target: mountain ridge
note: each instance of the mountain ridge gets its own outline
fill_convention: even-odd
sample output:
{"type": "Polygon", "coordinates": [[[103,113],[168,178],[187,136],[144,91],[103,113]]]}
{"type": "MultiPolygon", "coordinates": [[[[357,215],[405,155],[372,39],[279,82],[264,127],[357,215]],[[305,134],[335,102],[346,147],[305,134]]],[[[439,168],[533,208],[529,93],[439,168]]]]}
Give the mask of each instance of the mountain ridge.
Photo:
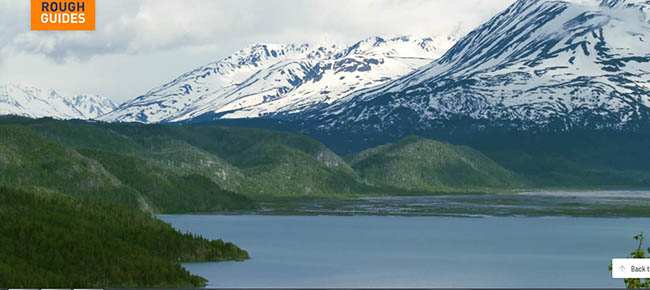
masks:
{"type": "Polygon", "coordinates": [[[650,55],[645,44],[650,37],[650,3],[646,0],[519,0],[458,41],[451,38],[396,37],[392,38],[371,37],[348,46],[297,44],[259,44],[247,47],[222,60],[200,67],[121,105],[118,109],[99,119],[110,122],[176,123],[240,121],[265,128],[285,130],[317,136],[324,142],[329,138],[364,136],[363,139],[381,139],[372,146],[415,134],[431,137],[441,131],[468,134],[493,130],[568,131],[576,129],[621,130],[650,127],[650,55]],[[452,43],[451,48],[442,53],[441,46],[452,43]],[[433,52],[440,54],[429,59],[421,58],[433,52]]]}
{"type": "Polygon", "coordinates": [[[443,38],[401,36],[391,38],[371,37],[348,46],[299,44],[259,44],[247,47],[220,61],[211,63],[184,74],[173,81],[151,90],[147,93],[123,104],[115,111],[103,117],[103,121],[132,121],[148,123],[181,121],[209,113],[220,114],[227,118],[252,117],[263,117],[271,114],[301,111],[309,107],[329,104],[352,92],[385,82],[397,76],[405,74],[441,55],[455,40],[451,37],[443,38]]]}
{"type": "Polygon", "coordinates": [[[96,95],[83,94],[70,96],[63,96],[52,89],[43,89],[35,86],[15,83],[0,85],[0,115],[15,115],[35,118],[44,117],[51,117],[59,119],[79,119],[86,120],[97,119],[101,116],[115,109],[118,106],[110,100],[96,95]]]}

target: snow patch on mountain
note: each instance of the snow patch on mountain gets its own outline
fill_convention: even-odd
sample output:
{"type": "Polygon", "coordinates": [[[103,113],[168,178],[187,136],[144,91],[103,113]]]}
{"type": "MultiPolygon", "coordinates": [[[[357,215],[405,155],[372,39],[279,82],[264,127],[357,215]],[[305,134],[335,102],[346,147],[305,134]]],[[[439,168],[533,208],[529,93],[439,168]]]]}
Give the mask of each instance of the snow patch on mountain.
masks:
{"type": "Polygon", "coordinates": [[[347,46],[331,44],[259,44],[245,48],[220,61],[212,63],[187,73],[168,83],[121,105],[117,110],[101,118],[106,121],[169,122],[187,120],[206,114],[215,114],[222,118],[251,118],[300,112],[305,109],[332,104],[341,98],[359,90],[383,84],[393,79],[407,74],[441,56],[456,40],[451,37],[438,38],[403,36],[388,39],[372,37],[347,46]]]}
{"type": "Polygon", "coordinates": [[[566,129],[573,126],[602,127],[620,127],[632,121],[650,118],[650,0],[520,0],[460,40],[438,60],[422,67],[405,76],[382,85],[347,96],[332,106],[302,113],[298,118],[320,119],[322,128],[352,127],[379,130],[398,124],[402,126],[426,128],[436,121],[465,117],[482,120],[507,120],[542,126],[559,120],[566,129]]]}

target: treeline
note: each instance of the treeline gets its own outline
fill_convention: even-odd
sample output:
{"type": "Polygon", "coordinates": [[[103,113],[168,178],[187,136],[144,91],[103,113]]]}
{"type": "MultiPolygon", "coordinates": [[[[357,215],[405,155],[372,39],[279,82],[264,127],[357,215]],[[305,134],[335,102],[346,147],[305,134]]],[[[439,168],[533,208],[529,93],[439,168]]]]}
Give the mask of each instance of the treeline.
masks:
{"type": "Polygon", "coordinates": [[[33,288],[56,287],[203,287],[206,281],[201,277],[191,274],[180,265],[179,261],[204,261],[243,260],[248,258],[248,253],[231,243],[226,243],[220,240],[212,241],[189,234],[182,234],[173,229],[170,225],[154,218],[149,214],[121,205],[92,201],[83,201],[59,194],[33,193],[0,186],[0,257],[0,287],[29,287],[33,288]]]}

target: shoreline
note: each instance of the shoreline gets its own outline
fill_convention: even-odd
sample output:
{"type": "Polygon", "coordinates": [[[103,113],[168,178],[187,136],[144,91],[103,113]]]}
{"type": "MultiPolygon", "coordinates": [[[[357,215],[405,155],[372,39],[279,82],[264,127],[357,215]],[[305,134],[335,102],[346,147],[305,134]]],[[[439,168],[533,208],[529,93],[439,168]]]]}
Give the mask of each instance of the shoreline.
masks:
{"type": "Polygon", "coordinates": [[[192,215],[257,215],[280,216],[404,216],[430,216],[476,218],[485,217],[552,217],[563,216],[570,217],[621,218],[650,217],[650,191],[640,190],[601,190],[599,191],[548,191],[501,194],[445,194],[435,195],[332,198],[286,199],[260,202],[261,209],[253,210],[185,213],[192,215]],[[625,193],[642,193],[630,195],[625,193]]]}

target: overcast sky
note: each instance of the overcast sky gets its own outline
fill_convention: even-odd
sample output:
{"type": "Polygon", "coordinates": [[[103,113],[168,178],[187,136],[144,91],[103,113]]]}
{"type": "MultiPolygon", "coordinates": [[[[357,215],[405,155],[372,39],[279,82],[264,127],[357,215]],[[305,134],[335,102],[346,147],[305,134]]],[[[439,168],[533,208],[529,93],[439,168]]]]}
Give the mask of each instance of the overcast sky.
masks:
{"type": "Polygon", "coordinates": [[[0,0],[0,83],[16,82],[54,89],[65,95],[85,93],[96,94],[121,102],[145,93],[151,88],[161,85],[194,68],[221,59],[246,46],[257,43],[296,43],[322,41],[350,43],[372,36],[423,35],[464,35],[514,2],[514,0],[263,0],[97,0],[97,15],[96,32],[67,32],[29,31],[29,0],[0,0]]]}

